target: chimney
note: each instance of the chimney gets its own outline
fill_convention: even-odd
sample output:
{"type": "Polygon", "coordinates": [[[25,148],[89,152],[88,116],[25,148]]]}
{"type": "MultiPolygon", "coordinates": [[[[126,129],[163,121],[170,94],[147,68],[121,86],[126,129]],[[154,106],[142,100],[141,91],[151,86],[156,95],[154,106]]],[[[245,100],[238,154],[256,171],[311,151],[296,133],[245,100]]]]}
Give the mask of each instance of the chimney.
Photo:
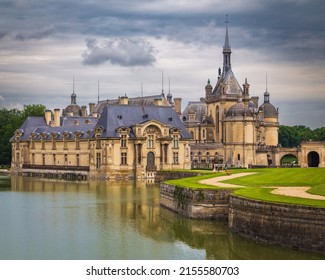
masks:
{"type": "Polygon", "coordinates": [[[89,103],[89,114],[92,114],[95,108],[95,103],[89,103]]]}
{"type": "Polygon", "coordinates": [[[120,97],[119,102],[119,104],[126,105],[128,105],[128,98],[125,94],[125,96],[120,97]]]}
{"type": "Polygon", "coordinates": [[[181,102],[182,98],[174,98],[174,107],[176,112],[180,115],[181,115],[181,102]]]}
{"type": "Polygon", "coordinates": [[[51,122],[52,118],[51,114],[52,114],[51,110],[46,110],[45,113],[45,117],[46,125],[48,125],[49,126],[51,122]]]}
{"type": "Polygon", "coordinates": [[[86,117],[87,115],[87,107],[86,106],[82,106],[81,109],[82,113],[82,117],[86,117]]]}
{"type": "Polygon", "coordinates": [[[256,109],[258,109],[258,103],[259,97],[257,96],[252,96],[251,99],[254,104],[256,109]]]}
{"type": "Polygon", "coordinates": [[[97,118],[98,117],[98,113],[94,112],[92,113],[92,117],[97,118]]]}
{"type": "Polygon", "coordinates": [[[60,126],[60,109],[54,109],[54,119],[53,126],[60,126]]]}
{"type": "Polygon", "coordinates": [[[162,99],[154,99],[154,105],[157,106],[162,106],[162,99]]]}

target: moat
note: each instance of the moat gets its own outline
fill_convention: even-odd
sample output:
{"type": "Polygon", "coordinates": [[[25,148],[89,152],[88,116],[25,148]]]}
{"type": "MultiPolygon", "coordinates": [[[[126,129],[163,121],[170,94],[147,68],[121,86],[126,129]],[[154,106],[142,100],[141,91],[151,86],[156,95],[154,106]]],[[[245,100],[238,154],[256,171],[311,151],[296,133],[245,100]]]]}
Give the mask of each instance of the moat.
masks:
{"type": "Polygon", "coordinates": [[[193,220],[178,215],[160,206],[160,192],[158,184],[148,183],[141,181],[90,181],[76,182],[49,180],[37,178],[0,176],[0,222],[1,226],[0,251],[0,259],[114,259],[118,260],[129,259],[274,259],[325,259],[324,255],[298,251],[280,247],[261,244],[239,236],[230,232],[226,222],[193,220]]]}

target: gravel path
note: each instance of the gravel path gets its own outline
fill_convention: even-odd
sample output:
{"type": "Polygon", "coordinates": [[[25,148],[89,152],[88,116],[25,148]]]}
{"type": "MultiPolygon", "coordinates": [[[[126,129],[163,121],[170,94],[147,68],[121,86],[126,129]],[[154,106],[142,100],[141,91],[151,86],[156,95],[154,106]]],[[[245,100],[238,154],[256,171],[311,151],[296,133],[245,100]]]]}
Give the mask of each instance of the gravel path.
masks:
{"type": "MultiPolygon", "coordinates": [[[[325,200],[325,196],[310,194],[306,192],[311,188],[309,187],[295,187],[297,186],[287,187],[276,186],[267,188],[276,188],[270,192],[273,194],[287,196],[304,198],[320,200],[325,200]]],[[[242,188],[246,186],[237,185],[226,183],[222,183],[222,181],[228,180],[245,176],[256,174],[255,172],[249,172],[247,173],[242,173],[234,174],[226,176],[223,176],[207,179],[199,181],[199,183],[204,184],[227,188],[242,188]]]]}
{"type": "Polygon", "coordinates": [[[204,184],[212,185],[220,187],[231,188],[236,188],[240,187],[241,188],[246,186],[243,186],[226,183],[221,183],[221,181],[223,181],[245,176],[249,175],[256,174],[256,172],[251,172],[247,173],[241,173],[224,176],[216,177],[199,181],[199,183],[204,184]]]}
{"type": "Polygon", "coordinates": [[[273,194],[274,194],[286,196],[297,197],[304,198],[321,200],[325,200],[325,196],[310,194],[306,192],[311,188],[309,187],[274,187],[277,188],[270,192],[273,194]]]}

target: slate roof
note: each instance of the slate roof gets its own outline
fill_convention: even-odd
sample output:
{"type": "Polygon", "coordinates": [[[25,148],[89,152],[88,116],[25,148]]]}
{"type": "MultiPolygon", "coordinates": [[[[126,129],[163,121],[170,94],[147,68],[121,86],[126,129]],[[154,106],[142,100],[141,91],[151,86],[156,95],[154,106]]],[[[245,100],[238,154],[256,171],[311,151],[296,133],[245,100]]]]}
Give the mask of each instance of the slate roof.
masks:
{"type": "MultiPolygon", "coordinates": [[[[170,106],[149,106],[127,105],[110,105],[105,107],[99,120],[97,125],[101,125],[104,129],[102,137],[119,137],[116,129],[123,126],[131,128],[133,126],[137,124],[143,123],[154,120],[167,125],[171,128],[176,128],[180,129],[182,138],[187,139],[192,138],[191,134],[188,133],[184,125],[175,110],[170,106]]],[[[130,137],[134,136],[133,132],[130,137]]]]}
{"type": "Polygon", "coordinates": [[[222,81],[225,85],[225,89],[224,87],[225,94],[230,95],[242,95],[243,92],[234,74],[230,68],[226,73],[222,75],[220,79],[218,81],[214,89],[213,90],[212,95],[221,95],[221,87],[220,85],[222,81]]]}
{"type": "MultiPolygon", "coordinates": [[[[100,138],[113,137],[119,137],[117,130],[118,128],[123,126],[131,128],[136,124],[143,123],[153,120],[166,124],[171,128],[179,128],[181,131],[181,138],[192,138],[192,136],[188,133],[175,110],[170,106],[149,106],[127,105],[109,105],[104,108],[103,113],[99,119],[92,117],[61,117],[61,126],[55,127],[46,126],[45,117],[28,117],[19,129],[24,131],[20,139],[22,141],[26,141],[34,133],[38,134],[34,139],[40,141],[45,134],[44,140],[52,140],[52,133],[57,133],[56,140],[62,140],[64,132],[69,135],[67,140],[75,140],[75,132],[81,133],[80,139],[94,138],[94,129],[97,125],[101,125],[104,129],[104,131],[100,138]]],[[[135,137],[133,132],[131,129],[130,137],[135,137]]],[[[14,135],[10,140],[10,141],[14,140],[14,135]]]]}
{"type": "Polygon", "coordinates": [[[226,114],[226,117],[237,116],[253,116],[253,113],[248,106],[246,106],[243,102],[239,102],[237,103],[231,107],[229,109],[226,114]]]}

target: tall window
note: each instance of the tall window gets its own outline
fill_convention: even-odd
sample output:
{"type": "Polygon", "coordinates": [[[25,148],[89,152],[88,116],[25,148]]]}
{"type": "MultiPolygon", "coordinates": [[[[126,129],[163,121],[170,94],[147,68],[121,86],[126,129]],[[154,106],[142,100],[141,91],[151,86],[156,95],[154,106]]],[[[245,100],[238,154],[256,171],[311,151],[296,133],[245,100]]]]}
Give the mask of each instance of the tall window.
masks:
{"type": "Polygon", "coordinates": [[[56,142],[53,138],[52,141],[52,150],[56,150],[56,142]]]}
{"type": "Polygon", "coordinates": [[[55,167],[56,163],[56,156],[57,155],[53,154],[53,164],[55,167]]]}
{"type": "Polygon", "coordinates": [[[178,164],[179,162],[178,152],[173,152],[173,164],[178,164]]]}
{"type": "Polygon", "coordinates": [[[42,164],[44,167],[45,163],[45,154],[42,154],[42,164]]]}
{"type": "Polygon", "coordinates": [[[76,156],[76,162],[77,166],[80,166],[80,156],[78,153],[76,156]]]}
{"type": "Polygon", "coordinates": [[[173,136],[172,143],[172,148],[179,148],[179,135],[173,135],[172,138],[173,136]]]}
{"type": "Polygon", "coordinates": [[[36,154],[32,153],[32,163],[34,166],[35,162],[35,155],[36,154]]]}
{"type": "Polygon", "coordinates": [[[127,135],[121,135],[121,148],[127,148],[127,135]]]}
{"type": "Polygon", "coordinates": [[[96,153],[96,168],[99,169],[100,169],[101,165],[101,153],[96,153]]]}
{"type": "Polygon", "coordinates": [[[127,153],[126,152],[122,152],[121,155],[121,165],[127,165],[127,153]]]}
{"type": "Polygon", "coordinates": [[[148,135],[147,144],[147,148],[154,148],[154,135],[148,135]]]}
{"type": "Polygon", "coordinates": [[[64,163],[66,167],[68,164],[68,156],[66,153],[64,156],[64,163]]]}
{"type": "Polygon", "coordinates": [[[80,142],[78,138],[76,138],[76,149],[79,150],[80,148],[80,142]]]}

